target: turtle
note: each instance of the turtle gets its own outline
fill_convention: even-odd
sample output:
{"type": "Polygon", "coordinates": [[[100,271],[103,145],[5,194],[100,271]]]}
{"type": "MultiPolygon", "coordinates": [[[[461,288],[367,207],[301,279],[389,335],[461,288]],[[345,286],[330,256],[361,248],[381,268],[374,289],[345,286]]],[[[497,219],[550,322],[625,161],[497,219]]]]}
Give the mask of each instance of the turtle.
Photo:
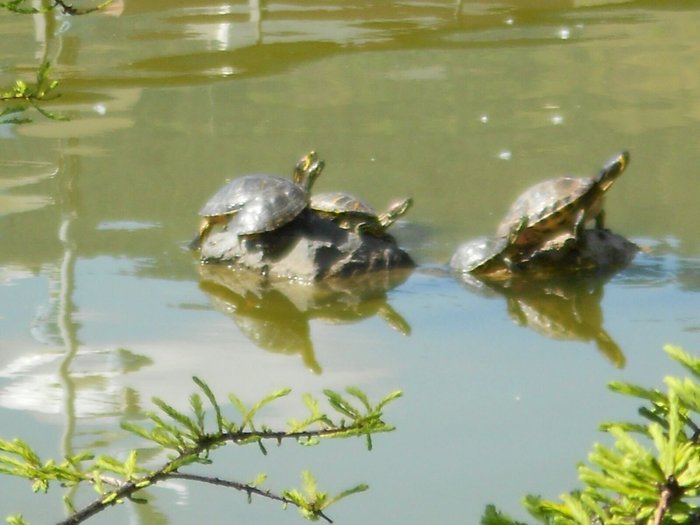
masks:
{"type": "Polygon", "coordinates": [[[388,228],[392,225],[409,210],[413,203],[413,198],[408,198],[392,203],[386,211],[380,214],[372,207],[353,195],[345,192],[327,192],[311,196],[310,209],[321,217],[335,222],[339,227],[358,233],[366,233],[378,237],[384,237],[388,228]]]}
{"type": "Polygon", "coordinates": [[[449,265],[452,270],[457,273],[490,276],[510,271],[510,262],[508,258],[509,249],[511,245],[505,236],[482,236],[463,243],[457,249],[451,258],[449,265]]]}
{"type": "Polygon", "coordinates": [[[497,228],[496,236],[504,237],[516,247],[522,249],[535,247],[551,234],[570,230],[578,240],[587,221],[594,220],[596,228],[604,229],[604,219],[603,200],[605,193],[626,168],[630,160],[629,151],[622,151],[607,161],[596,177],[575,178],[571,177],[562,177],[544,181],[531,187],[519,196],[497,228]]]}
{"type": "Polygon", "coordinates": [[[190,243],[189,248],[196,251],[215,224],[226,224],[234,215],[239,215],[244,210],[248,210],[240,220],[240,225],[234,224],[240,234],[250,234],[273,230],[292,220],[307,207],[309,200],[309,192],[313,184],[324,168],[324,162],[318,159],[316,152],[312,151],[300,159],[295,165],[291,181],[278,176],[259,174],[246,175],[232,180],[219,189],[206,203],[199,212],[202,218],[198,233],[190,243]]]}
{"type": "Polygon", "coordinates": [[[323,160],[315,160],[304,174],[295,173],[295,183],[280,177],[269,176],[260,187],[255,186],[250,193],[251,197],[230,219],[227,225],[227,230],[239,236],[248,236],[273,231],[289,223],[309,206],[309,191],[315,180],[321,173],[325,165],[323,160]]]}

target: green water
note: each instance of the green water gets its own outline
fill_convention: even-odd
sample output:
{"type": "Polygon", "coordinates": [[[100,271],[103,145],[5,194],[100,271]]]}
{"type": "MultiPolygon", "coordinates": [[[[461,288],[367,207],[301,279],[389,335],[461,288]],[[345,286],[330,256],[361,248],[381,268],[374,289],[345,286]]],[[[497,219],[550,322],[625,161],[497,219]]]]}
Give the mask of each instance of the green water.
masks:
{"type": "MultiPolygon", "coordinates": [[[[300,470],[310,468],[331,493],[363,481],[372,489],[330,510],[337,523],[475,523],[488,502],[524,519],[518,500],[529,492],[553,497],[576,486],[575,463],[585,457],[603,419],[634,417],[634,405],[604,389],[612,378],[660,385],[663,375],[678,372],[660,350],[669,341],[696,352],[700,346],[700,223],[697,219],[699,150],[700,13],[695,2],[462,2],[271,2],[257,10],[254,3],[165,2],[142,0],[115,4],[110,13],[79,17],[0,14],[0,84],[9,85],[19,76],[29,78],[42,59],[49,59],[62,96],[46,107],[71,119],[57,123],[30,111],[31,124],[0,124],[0,415],[3,437],[24,436],[44,454],[57,456],[89,445],[118,456],[134,444],[119,430],[118,421],[138,418],[156,395],[184,409],[197,374],[222,395],[232,390],[249,403],[282,385],[294,388],[291,398],[268,412],[271,425],[301,416],[300,394],[356,384],[375,398],[400,387],[406,396],[386,412],[399,431],[376,438],[374,452],[366,453],[361,442],[333,442],[308,450],[286,445],[263,458],[256,450],[223,451],[210,473],[246,481],[266,471],[275,490],[297,483],[300,470]],[[412,195],[417,203],[393,232],[420,265],[387,292],[315,294],[289,286],[256,300],[201,282],[198,266],[184,247],[196,230],[198,207],[226,180],[248,172],[289,173],[296,158],[313,148],[328,162],[317,189],[352,191],[380,208],[396,197],[412,195]],[[607,226],[641,244],[646,250],[610,281],[510,296],[475,293],[445,274],[444,265],[461,241],[492,232],[514,198],[530,184],[559,174],[592,175],[614,151],[629,148],[632,164],[607,197],[607,226]]],[[[225,523],[301,523],[296,512],[220,489],[177,483],[149,490],[152,507],[125,504],[96,518],[95,523],[225,523]]],[[[50,523],[62,516],[61,487],[37,497],[22,480],[0,479],[0,515],[22,512],[31,523],[50,523]]],[[[78,503],[91,500],[88,490],[76,496],[78,503]]]]}

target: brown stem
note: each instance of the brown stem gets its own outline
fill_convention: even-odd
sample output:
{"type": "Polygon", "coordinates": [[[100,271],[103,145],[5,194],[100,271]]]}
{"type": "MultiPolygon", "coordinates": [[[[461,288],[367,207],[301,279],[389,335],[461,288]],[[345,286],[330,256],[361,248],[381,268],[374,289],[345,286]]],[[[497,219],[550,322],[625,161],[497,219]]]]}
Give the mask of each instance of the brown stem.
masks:
{"type": "MultiPolygon", "coordinates": [[[[180,456],[174,460],[170,461],[158,470],[135,482],[131,481],[120,483],[113,478],[103,478],[102,481],[114,485],[118,485],[116,489],[62,520],[56,525],[76,525],[99,513],[120,500],[127,499],[143,488],[155,484],[164,479],[175,478],[194,480],[234,488],[238,490],[297,506],[300,506],[293,501],[268,491],[264,491],[252,486],[236,482],[177,472],[176,462],[187,456],[197,456],[209,449],[217,442],[229,441],[234,442],[242,442],[251,438],[270,439],[280,442],[284,439],[299,439],[315,437],[325,437],[342,434],[356,429],[348,427],[305,431],[291,433],[281,432],[262,432],[250,431],[226,432],[216,435],[203,437],[192,448],[180,451],[180,456]]],[[[331,519],[321,511],[317,511],[317,515],[329,523],[333,523],[331,519]]]]}
{"type": "Polygon", "coordinates": [[[63,11],[64,13],[69,15],[73,15],[77,14],[77,10],[71,5],[66,3],[62,0],[54,0],[54,5],[60,7],[63,11]]]}
{"type": "Polygon", "coordinates": [[[654,515],[653,521],[653,525],[661,525],[664,517],[670,507],[682,494],[682,490],[674,476],[670,475],[662,487],[661,496],[654,515]]]}
{"type": "MultiPolygon", "coordinates": [[[[177,472],[169,475],[169,478],[180,479],[202,482],[210,484],[222,486],[245,492],[249,495],[253,494],[256,495],[281,502],[285,504],[291,504],[297,506],[299,505],[292,500],[276,494],[269,491],[262,490],[256,487],[238,482],[226,480],[214,477],[210,477],[193,474],[181,473],[177,472]]],[[[331,519],[321,511],[317,511],[318,516],[322,518],[328,523],[334,523],[331,519]]]]}

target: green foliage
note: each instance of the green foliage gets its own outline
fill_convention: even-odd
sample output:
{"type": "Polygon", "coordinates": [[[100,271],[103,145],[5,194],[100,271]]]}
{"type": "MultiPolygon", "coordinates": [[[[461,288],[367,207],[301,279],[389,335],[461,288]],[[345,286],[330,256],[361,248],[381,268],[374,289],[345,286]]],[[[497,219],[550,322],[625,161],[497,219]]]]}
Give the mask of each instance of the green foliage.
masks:
{"type": "MultiPolygon", "coordinates": [[[[619,422],[605,423],[600,427],[615,440],[612,448],[596,442],[588,458],[589,464],[579,464],[578,470],[583,489],[560,496],[561,502],[547,501],[535,496],[528,496],[523,503],[529,513],[541,523],[551,525],[634,525],[700,524],[700,510],[697,499],[700,492],[700,434],[694,420],[700,413],[700,360],[673,346],[666,346],[665,350],[670,357],[682,365],[692,376],[687,378],[665,377],[666,392],[619,382],[610,383],[610,387],[613,391],[640,399],[647,403],[638,413],[647,421],[642,423],[619,422]]],[[[503,515],[490,505],[482,518],[482,525],[522,525],[503,515]]]]}
{"type": "Polygon", "coordinates": [[[304,471],[302,474],[302,487],[303,491],[296,489],[284,491],[283,496],[299,508],[302,515],[306,518],[312,521],[316,521],[323,516],[323,512],[327,507],[350,495],[362,492],[368,489],[367,485],[361,484],[346,490],[333,497],[329,498],[327,493],[318,490],[315,479],[309,471],[304,471]]]}
{"type": "MultiPolygon", "coordinates": [[[[30,122],[29,118],[24,116],[28,108],[33,108],[45,117],[54,120],[67,120],[66,116],[48,111],[41,107],[40,103],[59,97],[55,92],[59,82],[48,77],[50,65],[48,61],[44,61],[37,70],[35,83],[28,83],[21,79],[15,80],[14,85],[4,88],[0,85],[0,124],[20,124],[30,122]]],[[[0,8],[19,14],[41,14],[48,13],[57,9],[66,15],[83,15],[101,10],[110,4],[113,0],[105,0],[98,4],[91,7],[79,8],[62,0],[54,0],[38,7],[29,0],[11,0],[4,2],[0,1],[0,8]]]]}
{"type": "Polygon", "coordinates": [[[73,5],[69,4],[62,0],[55,0],[40,7],[33,6],[29,0],[11,0],[6,2],[0,2],[0,7],[19,14],[37,14],[46,13],[58,9],[64,14],[73,15],[82,15],[94,12],[102,9],[111,3],[113,0],[106,0],[94,6],[85,8],[77,8],[73,5]]]}
{"type": "MultiPolygon", "coordinates": [[[[364,436],[369,440],[372,434],[391,431],[395,428],[382,420],[382,411],[386,404],[400,397],[401,392],[392,392],[374,406],[358,388],[348,388],[347,392],[360,401],[362,408],[354,407],[346,398],[330,390],[324,392],[330,407],[342,417],[337,423],[320,409],[318,401],[306,394],[303,399],[310,414],[303,421],[291,421],[287,430],[273,430],[256,420],[262,410],[290,393],[289,388],[275,391],[248,408],[238,397],[230,393],[229,400],[238,417],[230,420],[211,390],[202,380],[195,377],[194,381],[201,391],[190,396],[191,415],[181,412],[159,398],[152,399],[158,410],[145,414],[150,423],[148,427],[129,422],[121,423],[124,429],[157,445],[169,454],[167,460],[157,469],[149,469],[139,464],[137,450],[132,450],[125,460],[105,455],[95,456],[86,453],[67,458],[63,462],[43,461],[27,443],[19,439],[8,441],[0,440],[0,472],[33,480],[33,491],[47,491],[54,480],[66,486],[72,486],[85,482],[91,483],[100,498],[81,510],[71,509],[72,514],[64,523],[79,523],[110,506],[126,499],[139,502],[134,496],[140,490],[170,477],[225,486],[245,492],[250,497],[256,495],[297,506],[304,517],[313,520],[324,519],[330,522],[324,511],[331,505],[348,496],[367,490],[367,485],[358,485],[333,496],[319,490],[311,473],[305,471],[302,475],[302,489],[286,489],[280,496],[261,488],[267,477],[263,473],[247,484],[186,473],[180,470],[190,465],[211,463],[209,456],[213,450],[230,444],[243,445],[256,443],[265,454],[264,441],[293,440],[303,445],[329,438],[364,436]],[[202,395],[209,403],[214,414],[213,429],[204,405],[202,395]]],[[[8,523],[23,524],[20,515],[8,518],[8,523]]]]}
{"type": "Polygon", "coordinates": [[[38,103],[56,98],[60,95],[54,93],[59,81],[49,79],[48,75],[50,67],[49,62],[45,62],[38,68],[35,83],[28,83],[22,80],[16,80],[14,86],[6,89],[0,88],[0,102],[5,106],[0,113],[0,122],[9,123],[22,123],[29,122],[28,118],[18,116],[25,112],[28,107],[32,107],[45,117],[54,120],[68,120],[65,116],[50,112],[42,108],[38,103]]]}
{"type": "Polygon", "coordinates": [[[9,516],[6,520],[6,522],[10,525],[28,525],[24,520],[22,516],[23,515],[12,515],[14,516],[9,516]]]}
{"type": "Polygon", "coordinates": [[[39,491],[46,492],[49,486],[49,482],[57,480],[67,485],[73,485],[85,479],[79,467],[81,462],[92,459],[91,454],[82,454],[65,459],[62,463],[58,464],[51,460],[43,462],[28,444],[19,438],[8,442],[0,438],[0,473],[23,477],[33,481],[32,487],[35,493],[39,491]]]}
{"type": "Polygon", "coordinates": [[[487,505],[487,506],[481,520],[481,525],[523,525],[522,523],[514,521],[508,516],[497,510],[495,506],[491,505],[487,505]]]}

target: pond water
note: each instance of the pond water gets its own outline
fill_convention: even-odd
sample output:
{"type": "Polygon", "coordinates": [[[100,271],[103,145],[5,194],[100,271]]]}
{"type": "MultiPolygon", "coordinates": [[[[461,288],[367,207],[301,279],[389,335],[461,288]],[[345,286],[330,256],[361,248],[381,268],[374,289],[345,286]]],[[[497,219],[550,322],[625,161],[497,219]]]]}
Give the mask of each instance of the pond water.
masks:
{"type": "MultiPolygon", "coordinates": [[[[377,437],[372,453],[359,441],[337,441],[309,449],[289,445],[271,449],[268,457],[246,448],[218,453],[211,474],[247,481],[264,471],[275,491],[298,483],[300,471],[308,467],[331,493],[365,481],[371,490],[334,506],[329,513],[338,523],[477,523],[488,502],[525,520],[519,499],[529,492],[553,498],[578,486],[575,465],[603,435],[596,428],[603,420],[635,418],[636,404],[605,389],[611,379],[661,386],[664,375],[681,371],[664,356],[662,345],[673,342],[694,353],[700,346],[700,222],[697,217],[700,188],[700,57],[700,8],[696,2],[609,2],[601,1],[405,2],[333,1],[244,2],[115,0],[107,12],[82,16],[0,14],[0,84],[11,85],[18,76],[30,80],[42,60],[50,60],[61,97],[45,107],[71,120],[54,122],[30,110],[31,124],[0,124],[0,418],[3,438],[22,436],[46,456],[61,456],[86,447],[120,456],[136,443],[118,428],[120,420],[140,420],[154,395],[184,409],[197,374],[221,396],[232,391],[249,403],[279,387],[290,386],[294,393],[265,413],[271,426],[302,415],[301,393],[356,385],[376,399],[397,388],[406,394],[385,412],[398,431],[377,437]],[[184,248],[196,230],[198,207],[226,180],[247,172],[289,173],[296,158],[313,148],[328,162],[317,189],[353,191],[380,207],[396,197],[412,195],[417,203],[393,232],[419,265],[384,292],[358,285],[321,296],[294,285],[259,296],[222,291],[184,248]],[[607,197],[607,226],[645,248],[628,267],[605,282],[576,283],[513,295],[475,293],[444,271],[452,251],[464,240],[492,232],[514,198],[532,183],[560,174],[591,175],[617,150],[629,148],[633,162],[607,197]]],[[[296,511],[228,491],[182,483],[149,489],[150,506],[124,504],[92,520],[97,523],[226,523],[302,523],[296,511]]],[[[63,489],[54,486],[47,496],[32,495],[28,482],[3,477],[0,481],[0,516],[22,512],[30,523],[56,522],[63,514],[63,489]]],[[[92,499],[88,491],[70,495],[78,504],[92,499]]]]}

